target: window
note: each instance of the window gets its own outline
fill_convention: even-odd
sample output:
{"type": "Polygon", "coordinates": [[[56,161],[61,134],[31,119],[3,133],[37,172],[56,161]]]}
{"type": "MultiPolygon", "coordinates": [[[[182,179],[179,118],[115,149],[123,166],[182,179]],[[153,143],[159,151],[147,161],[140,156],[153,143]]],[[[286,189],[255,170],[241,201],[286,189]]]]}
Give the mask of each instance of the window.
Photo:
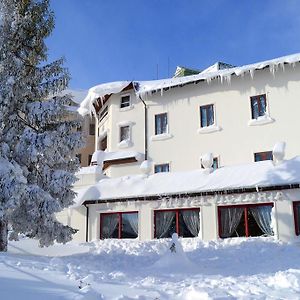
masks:
{"type": "Polygon", "coordinates": [[[179,236],[184,237],[194,237],[198,236],[200,228],[200,217],[199,215],[200,209],[196,208],[194,209],[184,209],[164,210],[160,210],[154,211],[154,218],[155,232],[154,234],[155,238],[167,238],[172,236],[172,234],[176,232],[179,236]]]}
{"type": "Polygon", "coordinates": [[[218,207],[219,231],[219,235],[221,238],[238,237],[261,236],[269,236],[273,235],[273,231],[271,225],[271,213],[273,204],[255,204],[247,205],[225,206],[218,207]]]}
{"type": "Polygon", "coordinates": [[[88,158],[88,165],[90,165],[91,164],[92,156],[93,155],[89,155],[88,158]]]}
{"type": "Polygon", "coordinates": [[[201,127],[206,127],[210,126],[214,124],[214,107],[211,103],[211,105],[200,106],[200,111],[201,127]]]}
{"type": "Polygon", "coordinates": [[[273,156],[272,151],[265,151],[267,152],[262,152],[254,153],[254,161],[256,162],[266,160],[273,160],[273,156]]]}
{"type": "Polygon", "coordinates": [[[121,99],[120,104],[120,108],[122,108],[129,107],[130,105],[130,96],[128,95],[124,96],[122,96],[121,99]]]}
{"type": "Polygon", "coordinates": [[[126,212],[122,213],[100,213],[100,239],[115,238],[121,239],[132,238],[138,238],[138,212],[126,212]]]}
{"type": "Polygon", "coordinates": [[[78,158],[79,163],[81,163],[81,154],[76,154],[77,160],[78,158]]]}
{"type": "Polygon", "coordinates": [[[297,202],[293,202],[294,217],[295,227],[295,232],[298,237],[300,234],[300,201],[295,201],[297,202]]]}
{"type": "Polygon", "coordinates": [[[256,119],[261,116],[264,116],[266,113],[266,105],[267,107],[266,98],[266,94],[262,94],[264,95],[261,95],[250,97],[251,101],[251,107],[252,115],[252,119],[256,119]]]}
{"type": "MultiPolygon", "coordinates": [[[[219,168],[219,166],[218,157],[214,157],[213,159],[213,163],[211,167],[215,170],[219,168]]],[[[201,168],[205,168],[204,167],[201,162],[201,168]]]]}
{"type": "Polygon", "coordinates": [[[100,142],[100,150],[101,150],[103,151],[107,149],[107,136],[105,136],[100,142]]]}
{"type": "Polygon", "coordinates": [[[89,135],[95,135],[95,124],[89,124],[89,135]]]}
{"type": "Polygon", "coordinates": [[[108,106],[106,106],[106,107],[102,109],[99,115],[99,122],[101,122],[108,114],[108,106]]]}
{"type": "Polygon", "coordinates": [[[155,115],[155,135],[163,134],[168,132],[168,128],[167,113],[163,113],[161,114],[155,115]]]}
{"type": "Polygon", "coordinates": [[[160,165],[155,165],[154,170],[155,173],[165,172],[169,172],[169,164],[158,164],[160,165]]]}
{"type": "Polygon", "coordinates": [[[130,126],[121,126],[120,129],[120,142],[125,141],[131,140],[130,139],[130,126]]]}

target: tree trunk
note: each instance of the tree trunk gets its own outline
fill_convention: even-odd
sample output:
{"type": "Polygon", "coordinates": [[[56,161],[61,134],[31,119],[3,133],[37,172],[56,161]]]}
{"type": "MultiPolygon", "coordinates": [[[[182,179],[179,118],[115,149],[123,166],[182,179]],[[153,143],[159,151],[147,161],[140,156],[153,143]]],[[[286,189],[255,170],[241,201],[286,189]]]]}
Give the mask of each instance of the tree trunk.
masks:
{"type": "Polygon", "coordinates": [[[0,219],[0,252],[6,252],[7,250],[8,232],[8,223],[6,219],[0,219]]]}

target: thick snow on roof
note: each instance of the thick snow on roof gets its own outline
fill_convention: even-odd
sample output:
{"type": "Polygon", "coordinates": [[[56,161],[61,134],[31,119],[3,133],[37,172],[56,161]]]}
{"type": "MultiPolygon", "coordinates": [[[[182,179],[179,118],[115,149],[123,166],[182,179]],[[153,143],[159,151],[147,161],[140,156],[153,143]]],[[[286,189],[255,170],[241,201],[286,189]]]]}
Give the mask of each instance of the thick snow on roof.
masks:
{"type": "Polygon", "coordinates": [[[132,82],[136,90],[136,94],[142,96],[153,91],[162,91],[169,88],[203,80],[209,82],[214,79],[219,78],[222,83],[225,78],[225,81],[230,82],[232,75],[239,76],[249,73],[253,78],[254,74],[254,71],[269,67],[271,72],[274,73],[280,66],[283,70],[285,63],[290,64],[294,64],[300,61],[300,53],[295,54],[274,59],[256,63],[238,67],[220,69],[216,64],[199,74],[181,77],[147,81],[124,81],[107,83],[96,86],[90,89],[87,96],[81,104],[79,111],[79,113],[83,115],[94,112],[93,104],[98,98],[103,99],[105,95],[109,95],[120,92],[132,82]]]}
{"type": "Polygon", "coordinates": [[[100,200],[117,199],[144,196],[153,196],[163,194],[190,193],[195,192],[214,191],[250,187],[262,187],[300,183],[300,155],[290,160],[283,161],[281,164],[275,165],[273,161],[263,161],[241,165],[237,165],[220,168],[211,173],[207,173],[207,170],[202,169],[187,172],[159,173],[148,176],[144,175],[133,175],[117,178],[109,178],[101,180],[91,188],[91,187],[86,188],[86,193],[84,197],[77,196],[76,201],[78,205],[82,204],[85,200],[100,200]]]}
{"type": "Polygon", "coordinates": [[[107,95],[118,93],[122,91],[125,88],[132,82],[128,81],[119,81],[117,82],[111,82],[98,85],[89,89],[88,93],[86,97],[82,102],[78,111],[79,111],[80,114],[85,115],[91,112],[93,112],[94,108],[93,109],[93,104],[98,98],[102,99],[102,101],[106,94],[107,95]]]}

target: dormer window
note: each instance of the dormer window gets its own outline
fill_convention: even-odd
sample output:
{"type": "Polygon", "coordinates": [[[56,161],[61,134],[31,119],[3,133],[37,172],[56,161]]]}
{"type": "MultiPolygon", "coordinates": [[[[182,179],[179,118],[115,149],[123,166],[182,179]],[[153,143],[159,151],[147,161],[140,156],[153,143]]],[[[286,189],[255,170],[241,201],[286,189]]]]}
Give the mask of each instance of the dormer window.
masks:
{"type": "Polygon", "coordinates": [[[251,103],[251,105],[252,119],[256,119],[260,117],[265,115],[266,113],[267,104],[266,99],[266,94],[261,94],[263,95],[259,95],[250,97],[251,103]]]}
{"type": "Polygon", "coordinates": [[[120,106],[121,110],[123,108],[130,107],[131,103],[130,102],[130,95],[126,95],[121,97],[120,106]]]}

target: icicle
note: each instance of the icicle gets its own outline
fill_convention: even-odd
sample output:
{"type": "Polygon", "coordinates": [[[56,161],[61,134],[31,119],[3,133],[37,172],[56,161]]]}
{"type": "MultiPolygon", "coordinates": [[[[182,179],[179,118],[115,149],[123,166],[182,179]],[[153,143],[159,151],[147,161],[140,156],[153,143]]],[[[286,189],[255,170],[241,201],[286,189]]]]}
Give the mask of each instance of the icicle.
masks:
{"type": "Polygon", "coordinates": [[[229,86],[231,83],[231,74],[227,74],[225,78],[227,83],[228,83],[229,86]]]}
{"type": "Polygon", "coordinates": [[[220,75],[220,81],[222,85],[223,82],[223,75],[220,75]]]}
{"type": "Polygon", "coordinates": [[[162,97],[163,95],[163,89],[162,87],[160,91],[161,95],[162,97]]]}
{"type": "Polygon", "coordinates": [[[285,65],[284,62],[281,62],[280,65],[284,73],[285,69],[285,65]]]}

